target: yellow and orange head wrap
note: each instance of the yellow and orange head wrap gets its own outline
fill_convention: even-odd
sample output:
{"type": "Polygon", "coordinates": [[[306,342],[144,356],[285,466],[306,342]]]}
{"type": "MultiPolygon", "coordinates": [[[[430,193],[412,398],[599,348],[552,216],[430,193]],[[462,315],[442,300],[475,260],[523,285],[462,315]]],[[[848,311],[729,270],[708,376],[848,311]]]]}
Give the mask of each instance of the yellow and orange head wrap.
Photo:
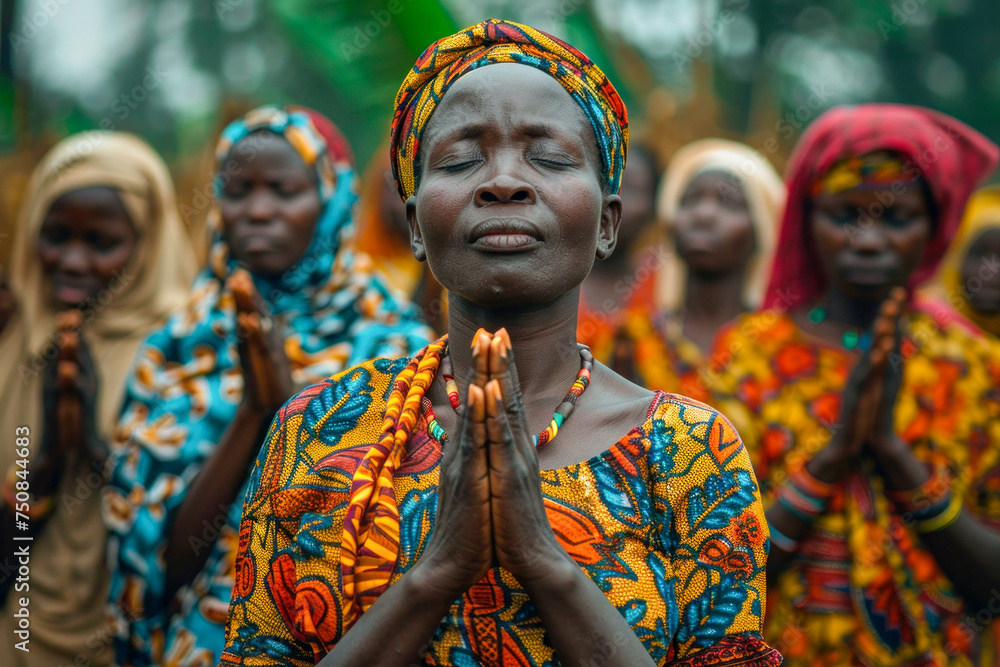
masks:
{"type": "Polygon", "coordinates": [[[392,167],[400,195],[405,199],[416,193],[419,166],[417,162],[420,138],[433,112],[449,87],[463,75],[482,66],[498,63],[519,63],[540,69],[556,79],[582,108],[596,136],[607,186],[611,192],[617,193],[627,152],[628,122],[626,106],[607,76],[581,52],[553,36],[525,25],[497,19],[490,19],[432,43],[418,59],[404,80],[396,97],[390,148],[392,167]]]}

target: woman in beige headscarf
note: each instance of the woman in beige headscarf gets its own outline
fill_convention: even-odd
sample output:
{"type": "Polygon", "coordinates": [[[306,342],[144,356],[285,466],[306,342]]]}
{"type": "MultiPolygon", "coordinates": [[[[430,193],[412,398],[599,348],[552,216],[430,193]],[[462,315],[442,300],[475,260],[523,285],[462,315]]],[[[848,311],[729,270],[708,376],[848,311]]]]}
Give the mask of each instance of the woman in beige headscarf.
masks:
{"type": "Polygon", "coordinates": [[[152,328],[183,303],[196,268],[190,242],[177,213],[173,186],[163,161],[144,141],[128,134],[90,131],[65,139],[47,154],[33,175],[15,235],[9,280],[16,307],[0,338],[0,431],[13,446],[0,447],[0,470],[6,473],[0,507],[2,554],[15,569],[27,560],[28,576],[0,584],[2,599],[0,663],[6,666],[71,664],[110,665],[112,652],[106,612],[106,532],[100,515],[99,488],[103,482],[104,448],[119,411],[125,379],[138,346],[152,328]],[[13,539],[33,535],[33,542],[13,539]],[[21,559],[24,544],[30,556],[21,559]]]}
{"type": "Polygon", "coordinates": [[[648,386],[661,388],[701,400],[709,399],[697,374],[717,331],[741,314],[757,307],[764,289],[773,254],[777,222],[786,196],[783,181],[765,157],[741,143],[719,139],[705,139],[688,144],[676,152],[668,164],[657,201],[657,215],[667,230],[665,245],[657,255],[655,313],[634,310],[626,317],[623,338],[629,340],[631,375],[648,386]]]}

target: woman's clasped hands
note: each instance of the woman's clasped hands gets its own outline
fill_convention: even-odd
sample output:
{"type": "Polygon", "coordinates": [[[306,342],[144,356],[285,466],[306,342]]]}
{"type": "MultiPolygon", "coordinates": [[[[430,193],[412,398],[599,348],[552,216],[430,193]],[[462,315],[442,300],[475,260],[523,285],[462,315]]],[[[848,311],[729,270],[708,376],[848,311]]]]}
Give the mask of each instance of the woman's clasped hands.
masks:
{"type": "Polygon", "coordinates": [[[527,428],[510,338],[504,328],[492,335],[481,328],[472,339],[472,360],[465,405],[458,436],[445,438],[443,445],[436,521],[430,542],[420,560],[433,586],[457,598],[497,565],[511,573],[526,590],[559,580],[558,573],[577,566],[558,542],[548,520],[540,484],[538,460],[532,434],[527,428]]]}

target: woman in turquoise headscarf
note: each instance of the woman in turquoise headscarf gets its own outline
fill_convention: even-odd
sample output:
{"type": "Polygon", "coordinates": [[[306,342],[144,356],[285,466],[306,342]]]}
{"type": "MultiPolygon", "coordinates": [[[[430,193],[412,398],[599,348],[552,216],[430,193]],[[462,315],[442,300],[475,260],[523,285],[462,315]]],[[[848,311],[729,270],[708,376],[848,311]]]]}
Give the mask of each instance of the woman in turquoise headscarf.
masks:
{"type": "Polygon", "coordinates": [[[349,145],[329,120],[307,109],[262,107],[226,127],[217,148],[216,207],[211,216],[216,233],[208,265],[196,280],[187,308],[150,337],[140,349],[117,431],[112,478],[104,496],[104,513],[111,532],[112,605],[117,621],[117,661],[123,665],[170,664],[216,664],[223,648],[225,621],[233,583],[238,529],[246,479],[263,434],[278,408],[298,389],[371,357],[407,355],[425,344],[431,335],[410,306],[398,303],[374,275],[368,257],[351,252],[352,212],[356,199],[356,175],[349,145]]]}

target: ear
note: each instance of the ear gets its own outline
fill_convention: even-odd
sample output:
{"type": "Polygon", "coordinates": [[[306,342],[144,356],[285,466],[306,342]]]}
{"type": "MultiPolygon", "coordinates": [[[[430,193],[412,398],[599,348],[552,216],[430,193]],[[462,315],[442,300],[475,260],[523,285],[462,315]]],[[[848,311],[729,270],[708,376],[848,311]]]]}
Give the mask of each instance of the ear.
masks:
{"type": "Polygon", "coordinates": [[[597,259],[603,260],[610,257],[616,246],[618,233],[622,219],[622,201],[620,196],[616,194],[607,196],[604,201],[601,218],[596,254],[597,259]]]}
{"type": "Polygon", "coordinates": [[[416,212],[416,200],[415,196],[410,196],[405,203],[407,220],[409,228],[411,249],[415,258],[422,263],[426,260],[426,252],[418,222],[416,212]]]}

